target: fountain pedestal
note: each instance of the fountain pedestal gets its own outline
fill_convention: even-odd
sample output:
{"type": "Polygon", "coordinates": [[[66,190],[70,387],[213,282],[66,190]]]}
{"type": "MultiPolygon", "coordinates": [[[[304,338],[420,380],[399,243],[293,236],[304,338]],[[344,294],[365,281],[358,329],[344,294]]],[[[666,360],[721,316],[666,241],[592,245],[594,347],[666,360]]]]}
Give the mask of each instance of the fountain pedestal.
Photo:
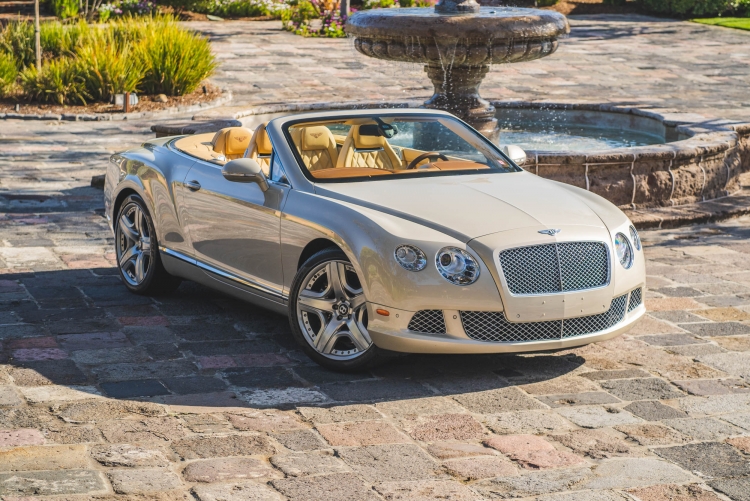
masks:
{"type": "Polygon", "coordinates": [[[479,95],[479,87],[484,77],[489,70],[489,65],[473,66],[455,66],[447,68],[437,65],[427,65],[424,69],[434,86],[435,92],[433,96],[423,104],[427,108],[438,109],[448,111],[468,123],[491,140],[498,139],[498,122],[495,116],[495,108],[486,100],[479,95]]]}
{"type": "Polygon", "coordinates": [[[556,12],[532,9],[497,7],[479,7],[475,0],[441,0],[434,8],[378,9],[357,12],[348,19],[345,29],[348,35],[353,37],[356,50],[370,57],[393,61],[425,64],[425,71],[435,87],[435,94],[425,103],[425,107],[445,110],[461,118],[491,139],[496,139],[498,132],[494,107],[479,95],[479,86],[491,65],[527,61],[548,56],[556,50],[558,37],[569,32],[567,18],[556,12]]]}

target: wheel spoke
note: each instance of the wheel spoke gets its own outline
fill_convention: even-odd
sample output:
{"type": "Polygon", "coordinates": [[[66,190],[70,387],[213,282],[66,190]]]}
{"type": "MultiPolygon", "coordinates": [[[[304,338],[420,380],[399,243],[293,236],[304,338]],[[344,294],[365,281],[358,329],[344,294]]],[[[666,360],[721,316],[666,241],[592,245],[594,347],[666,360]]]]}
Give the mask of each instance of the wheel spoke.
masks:
{"type": "Polygon", "coordinates": [[[138,283],[142,282],[145,276],[145,260],[143,252],[139,252],[136,259],[135,266],[135,273],[136,279],[138,283]]]}
{"type": "Polygon", "coordinates": [[[329,287],[334,293],[335,297],[338,299],[343,299],[346,297],[344,291],[343,280],[342,276],[345,272],[344,264],[334,261],[327,264],[327,276],[329,287]]]}
{"type": "Polygon", "coordinates": [[[359,308],[365,304],[366,300],[364,294],[360,293],[356,295],[349,299],[350,306],[352,310],[356,311],[359,308]]]}
{"type": "Polygon", "coordinates": [[[320,294],[305,290],[299,296],[298,302],[303,309],[315,311],[323,311],[327,313],[331,313],[335,303],[335,299],[327,299],[320,294]]]}
{"type": "Polygon", "coordinates": [[[368,349],[371,343],[369,337],[363,329],[361,329],[354,318],[347,320],[346,324],[349,330],[352,341],[355,345],[359,351],[364,351],[368,349]]]}
{"type": "Polygon", "coordinates": [[[150,238],[148,237],[142,237],[141,242],[141,251],[146,254],[150,254],[151,249],[150,244],[150,238]]]}
{"type": "Polygon", "coordinates": [[[142,229],[142,219],[143,215],[142,212],[139,207],[136,206],[134,209],[133,216],[135,230],[136,230],[139,236],[143,234],[142,229]]]}
{"type": "Polygon", "coordinates": [[[131,241],[136,242],[139,240],[139,235],[133,226],[129,221],[125,215],[122,215],[119,221],[119,225],[120,229],[125,236],[131,241]]]}
{"type": "Polygon", "coordinates": [[[344,322],[336,319],[336,317],[331,317],[330,321],[325,326],[318,335],[315,341],[315,347],[318,352],[328,354],[331,352],[335,343],[335,335],[344,323],[344,322]]]}
{"type": "Polygon", "coordinates": [[[119,263],[120,267],[124,269],[127,264],[131,261],[135,260],[139,253],[136,246],[132,246],[125,251],[121,257],[119,263]]]}

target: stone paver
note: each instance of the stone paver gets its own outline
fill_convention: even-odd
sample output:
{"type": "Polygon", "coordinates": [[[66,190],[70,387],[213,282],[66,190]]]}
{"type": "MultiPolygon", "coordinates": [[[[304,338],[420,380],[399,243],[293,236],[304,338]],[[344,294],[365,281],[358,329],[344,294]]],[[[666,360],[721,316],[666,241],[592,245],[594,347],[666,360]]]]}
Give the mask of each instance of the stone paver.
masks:
{"type": "MultiPolygon", "coordinates": [[[[550,354],[455,357],[407,356],[361,375],[332,373],[316,366],[293,344],[286,319],[186,282],[171,296],[151,298],[127,294],[115,275],[112,238],[102,214],[102,192],[89,186],[91,176],[103,173],[109,155],[153,137],[149,127],[158,120],[79,122],[0,121],[0,496],[79,501],[94,499],[235,501],[526,498],[541,501],[622,501],[625,491],[643,501],[684,501],[747,500],[750,427],[750,266],[750,217],[705,226],[642,232],[650,290],[646,292],[647,317],[627,335],[596,345],[550,354]],[[517,435],[531,435],[537,448],[507,442],[517,435]]],[[[615,102],[745,120],[750,116],[748,33],[661,19],[603,16],[571,19],[572,31],[553,58],[493,68],[482,85],[482,95],[490,99],[615,102]]],[[[305,39],[281,31],[277,22],[194,23],[212,39],[221,63],[215,82],[232,90],[237,106],[274,102],[424,99],[433,91],[420,67],[394,66],[356,54],[347,40],[305,39]]]]}

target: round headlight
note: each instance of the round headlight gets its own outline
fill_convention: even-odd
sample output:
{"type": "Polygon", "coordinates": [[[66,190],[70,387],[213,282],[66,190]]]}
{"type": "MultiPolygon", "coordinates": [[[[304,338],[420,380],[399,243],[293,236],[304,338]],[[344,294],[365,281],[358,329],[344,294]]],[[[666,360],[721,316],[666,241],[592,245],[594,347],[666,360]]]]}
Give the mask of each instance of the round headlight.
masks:
{"type": "Polygon", "coordinates": [[[421,271],[426,267],[427,261],[426,256],[422,250],[417,247],[410,245],[400,245],[395,250],[394,256],[397,262],[405,269],[409,271],[421,271]]]}
{"type": "Polygon", "coordinates": [[[616,233],[614,241],[617,257],[622,266],[627,269],[631,267],[633,263],[633,251],[630,243],[626,236],[622,233],[616,233]]]}
{"type": "Polygon", "coordinates": [[[641,242],[638,233],[632,224],[629,229],[630,233],[631,239],[636,250],[640,251],[641,249],[641,242]]]}
{"type": "Polygon", "coordinates": [[[475,259],[468,253],[461,249],[453,247],[447,247],[440,250],[436,255],[436,266],[440,274],[447,280],[453,284],[463,286],[472,284],[478,279],[480,272],[479,266],[475,259]]]}

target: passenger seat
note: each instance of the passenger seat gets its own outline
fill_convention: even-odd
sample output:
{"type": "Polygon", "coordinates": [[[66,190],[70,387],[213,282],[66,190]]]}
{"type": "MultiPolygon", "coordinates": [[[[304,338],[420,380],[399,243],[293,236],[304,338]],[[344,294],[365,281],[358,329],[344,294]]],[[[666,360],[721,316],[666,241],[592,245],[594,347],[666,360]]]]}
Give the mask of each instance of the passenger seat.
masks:
{"type": "Polygon", "coordinates": [[[249,143],[248,148],[244,156],[257,161],[266,176],[270,176],[270,164],[272,153],[272,145],[266,129],[266,124],[262,124],[257,127],[249,143]]]}
{"type": "Polygon", "coordinates": [[[243,127],[231,127],[222,129],[215,134],[211,142],[214,152],[219,154],[217,160],[226,162],[227,161],[243,157],[253,135],[252,131],[243,127]]]}
{"type": "Polygon", "coordinates": [[[307,168],[311,171],[334,168],[337,166],[338,153],[337,146],[334,136],[328,128],[324,126],[312,126],[308,127],[294,127],[290,129],[291,136],[294,143],[297,147],[301,157],[307,168]]]}
{"type": "Polygon", "coordinates": [[[351,128],[339,155],[337,167],[364,167],[393,170],[400,170],[404,167],[401,160],[387,141],[383,136],[360,135],[360,125],[354,125],[351,128]]]}

